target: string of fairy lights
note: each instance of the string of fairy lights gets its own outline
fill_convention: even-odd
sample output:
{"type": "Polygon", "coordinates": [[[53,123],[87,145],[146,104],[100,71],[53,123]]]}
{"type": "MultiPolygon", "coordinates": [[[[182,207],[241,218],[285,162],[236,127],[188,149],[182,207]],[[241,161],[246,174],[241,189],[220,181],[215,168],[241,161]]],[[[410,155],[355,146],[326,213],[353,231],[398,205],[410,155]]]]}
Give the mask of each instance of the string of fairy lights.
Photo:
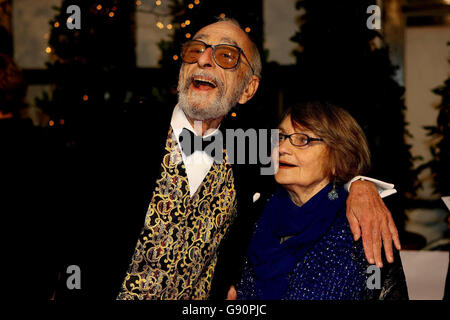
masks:
{"type": "MultiPolygon", "coordinates": [[[[136,3],[138,12],[149,13],[154,14],[157,18],[156,27],[161,30],[165,29],[170,30],[177,28],[185,28],[191,24],[191,20],[187,18],[184,22],[174,24],[170,22],[165,23],[163,20],[166,20],[163,18],[172,18],[170,11],[164,11],[164,9],[158,9],[161,8],[168,8],[169,1],[165,1],[165,3],[161,0],[155,0],[153,9],[143,9],[143,5],[144,5],[143,1],[139,0],[136,3]]],[[[200,0],[195,0],[187,4],[187,9],[190,10],[194,9],[194,7],[200,5],[200,0]]],[[[186,32],[185,35],[186,38],[190,38],[192,33],[186,32]]]]}
{"type": "MultiPolygon", "coordinates": [[[[164,1],[160,0],[155,1],[155,5],[154,9],[146,10],[141,8],[144,4],[142,0],[138,0],[136,3],[139,12],[151,13],[157,16],[156,27],[161,30],[165,29],[172,30],[177,27],[182,29],[186,29],[184,35],[186,39],[190,39],[192,36],[188,29],[188,27],[192,22],[189,17],[182,22],[175,25],[175,26],[171,23],[164,23],[162,17],[172,17],[167,12],[165,13],[158,12],[155,8],[162,7],[164,1]]],[[[193,9],[200,4],[200,0],[195,0],[187,4],[187,12],[193,9]]],[[[247,26],[244,29],[245,32],[250,33],[251,32],[251,28],[247,26]]],[[[222,19],[226,17],[226,13],[220,13],[219,16],[222,19]]],[[[172,58],[176,61],[180,58],[176,53],[172,58]]]]}
{"type": "MultiPolygon", "coordinates": [[[[165,29],[170,30],[174,29],[174,25],[171,23],[164,23],[162,17],[167,17],[171,16],[169,11],[160,10],[163,6],[163,0],[152,1],[154,5],[151,9],[144,9],[144,1],[138,0],[135,2],[138,12],[147,13],[151,13],[157,17],[156,27],[161,30],[165,29]]],[[[115,18],[117,8],[114,4],[112,7],[105,7],[101,4],[93,5],[98,12],[102,11],[107,14],[110,18],[115,18]]],[[[187,19],[183,22],[179,23],[179,27],[183,29],[187,27],[191,24],[191,19],[187,19]]],[[[191,10],[196,6],[200,4],[200,0],[195,0],[193,2],[188,3],[187,8],[191,10]]],[[[44,49],[47,54],[51,54],[53,52],[52,47],[48,46],[44,49]]],[[[184,36],[188,39],[192,37],[192,35],[190,32],[186,31],[184,36]]],[[[59,28],[60,24],[57,20],[53,24],[53,28],[59,28]]],[[[248,33],[252,31],[250,27],[245,27],[244,31],[248,33]]],[[[220,13],[218,17],[224,18],[226,17],[226,13],[220,13]]],[[[49,35],[47,32],[44,36],[45,39],[49,40],[49,35]]],[[[69,17],[67,20],[68,23],[72,23],[72,19],[69,17]]],[[[177,60],[178,56],[174,55],[172,59],[177,60]]]]}
{"type": "MultiPolygon", "coordinates": [[[[189,31],[189,27],[192,23],[192,18],[186,18],[183,22],[179,23],[164,22],[164,20],[173,18],[169,6],[170,0],[158,0],[147,1],[145,0],[137,0],[135,3],[137,12],[151,14],[156,17],[156,21],[155,26],[160,30],[166,29],[170,31],[176,28],[186,30],[184,34],[186,39],[190,39],[192,35],[189,31]]],[[[117,6],[113,5],[109,7],[99,3],[90,8],[95,12],[101,14],[105,14],[112,19],[117,15],[117,6]]],[[[186,12],[188,12],[196,7],[200,5],[200,0],[194,0],[188,3],[186,12]]],[[[55,53],[51,46],[47,45],[44,52],[49,55],[55,53]]],[[[54,21],[52,25],[55,29],[61,27],[61,23],[58,21],[54,21]]],[[[82,102],[87,102],[89,98],[88,94],[83,94],[81,98],[82,102]]],[[[251,33],[251,28],[247,26],[243,30],[248,33],[251,33]]],[[[53,126],[56,124],[54,120],[49,120],[49,126],[53,126]]],[[[43,38],[47,40],[50,38],[50,34],[46,33],[43,38]]],[[[226,13],[220,13],[219,16],[222,19],[226,17],[226,13]]],[[[176,61],[180,58],[176,53],[172,58],[176,61]]],[[[60,119],[59,124],[64,126],[64,119],[60,119]]],[[[72,20],[69,16],[66,21],[71,24],[72,20]]]]}

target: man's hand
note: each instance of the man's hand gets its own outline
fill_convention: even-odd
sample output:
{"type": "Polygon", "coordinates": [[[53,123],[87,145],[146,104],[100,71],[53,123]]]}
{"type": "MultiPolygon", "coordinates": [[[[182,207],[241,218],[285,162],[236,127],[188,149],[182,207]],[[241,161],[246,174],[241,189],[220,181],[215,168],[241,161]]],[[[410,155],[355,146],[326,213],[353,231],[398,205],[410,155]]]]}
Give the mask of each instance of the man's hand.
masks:
{"type": "Polygon", "coordinates": [[[378,267],[383,267],[381,256],[381,239],[383,240],[384,248],[387,260],[392,263],[393,257],[392,240],[399,251],[401,247],[397,229],[390,212],[379,195],[376,187],[372,182],[359,180],[352,183],[347,201],[347,210],[346,215],[355,241],[359,240],[362,230],[362,237],[363,245],[366,257],[369,263],[374,264],[375,262],[378,267]]]}

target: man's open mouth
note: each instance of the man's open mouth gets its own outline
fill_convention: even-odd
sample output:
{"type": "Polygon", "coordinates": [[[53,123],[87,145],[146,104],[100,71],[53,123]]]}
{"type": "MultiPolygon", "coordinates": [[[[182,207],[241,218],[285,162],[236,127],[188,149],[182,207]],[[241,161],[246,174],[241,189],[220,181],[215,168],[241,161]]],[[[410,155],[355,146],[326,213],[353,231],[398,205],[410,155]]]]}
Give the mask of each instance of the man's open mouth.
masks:
{"type": "Polygon", "coordinates": [[[194,80],[193,78],[192,82],[195,88],[200,88],[198,89],[205,88],[216,88],[217,86],[216,82],[214,80],[206,78],[200,77],[194,77],[194,80]]]}

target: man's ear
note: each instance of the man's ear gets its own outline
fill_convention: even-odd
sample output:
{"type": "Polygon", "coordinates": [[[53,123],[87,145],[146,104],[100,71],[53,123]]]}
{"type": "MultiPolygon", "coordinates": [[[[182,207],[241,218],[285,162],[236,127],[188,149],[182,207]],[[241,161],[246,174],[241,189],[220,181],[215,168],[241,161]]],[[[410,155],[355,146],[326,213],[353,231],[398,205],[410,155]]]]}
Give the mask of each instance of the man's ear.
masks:
{"type": "Polygon", "coordinates": [[[260,79],[257,76],[253,75],[251,79],[247,85],[238,102],[241,104],[244,104],[252,98],[255,94],[259,86],[260,79]]]}

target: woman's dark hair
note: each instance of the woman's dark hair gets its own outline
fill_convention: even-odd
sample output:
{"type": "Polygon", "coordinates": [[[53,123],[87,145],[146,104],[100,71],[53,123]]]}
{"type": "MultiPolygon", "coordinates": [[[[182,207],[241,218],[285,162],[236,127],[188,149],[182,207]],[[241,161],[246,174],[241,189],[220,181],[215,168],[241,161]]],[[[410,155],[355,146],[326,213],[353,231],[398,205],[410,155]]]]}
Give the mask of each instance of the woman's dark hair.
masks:
{"type": "Polygon", "coordinates": [[[305,128],[324,140],[328,150],[329,165],[325,170],[329,177],[330,181],[334,181],[339,184],[343,184],[351,180],[354,176],[366,174],[370,169],[370,153],[367,141],[364,133],[353,117],[345,110],[329,103],[325,102],[312,101],[294,105],[285,112],[282,119],[290,116],[293,127],[300,129],[305,128]]]}

